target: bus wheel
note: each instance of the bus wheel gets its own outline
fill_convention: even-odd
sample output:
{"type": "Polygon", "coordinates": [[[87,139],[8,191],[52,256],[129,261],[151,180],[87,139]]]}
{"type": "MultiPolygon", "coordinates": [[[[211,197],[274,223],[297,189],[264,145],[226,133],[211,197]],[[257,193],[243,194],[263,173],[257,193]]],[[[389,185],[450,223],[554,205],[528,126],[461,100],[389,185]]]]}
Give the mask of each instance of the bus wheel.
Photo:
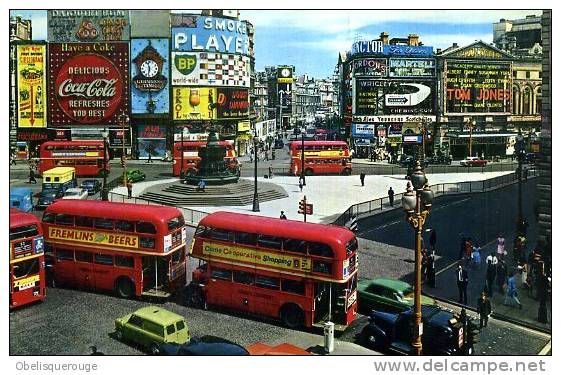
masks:
{"type": "Polygon", "coordinates": [[[346,168],[342,171],[342,175],[347,176],[351,175],[351,170],[347,168],[346,168]]]}
{"type": "Polygon", "coordinates": [[[160,350],[159,345],[158,343],[152,343],[149,349],[151,354],[154,355],[158,355],[160,354],[160,350]]]}
{"type": "Polygon", "coordinates": [[[116,293],[118,297],[125,299],[129,299],[133,297],[134,295],[134,291],[135,289],[133,283],[127,278],[121,278],[117,280],[116,287],[116,293]]]}
{"type": "Polygon", "coordinates": [[[301,308],[293,304],[286,304],[281,310],[280,316],[283,323],[287,327],[292,329],[296,329],[304,325],[304,314],[301,308]]]}
{"type": "Polygon", "coordinates": [[[305,174],[306,176],[310,176],[313,175],[313,170],[308,168],[308,169],[305,170],[305,174]]]}

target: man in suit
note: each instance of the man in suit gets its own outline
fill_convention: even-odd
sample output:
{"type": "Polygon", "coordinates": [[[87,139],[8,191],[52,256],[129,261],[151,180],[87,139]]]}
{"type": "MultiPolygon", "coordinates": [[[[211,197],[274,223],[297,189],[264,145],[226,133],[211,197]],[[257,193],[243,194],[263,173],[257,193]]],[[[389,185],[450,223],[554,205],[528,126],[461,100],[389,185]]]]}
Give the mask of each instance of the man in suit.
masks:
{"type": "Polygon", "coordinates": [[[467,271],[460,265],[457,266],[456,277],[459,294],[459,302],[464,304],[467,305],[467,291],[468,279],[468,275],[467,271]]]}

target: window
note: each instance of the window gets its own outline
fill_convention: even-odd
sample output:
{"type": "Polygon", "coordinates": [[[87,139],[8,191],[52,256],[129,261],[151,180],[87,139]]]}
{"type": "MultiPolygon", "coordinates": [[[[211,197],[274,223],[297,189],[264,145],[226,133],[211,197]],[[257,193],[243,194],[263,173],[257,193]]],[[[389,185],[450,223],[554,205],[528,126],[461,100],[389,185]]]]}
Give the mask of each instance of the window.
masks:
{"type": "Polygon", "coordinates": [[[136,225],[136,231],[139,233],[156,234],[156,230],[155,226],[151,223],[150,222],[146,222],[138,221],[136,225]]]}
{"type": "Polygon", "coordinates": [[[207,229],[205,226],[199,226],[196,228],[195,235],[195,236],[199,236],[204,237],[204,235],[207,229]]]}
{"type": "Polygon", "coordinates": [[[135,315],[132,315],[129,320],[128,323],[139,327],[142,327],[143,319],[135,315]]]}
{"type": "Polygon", "coordinates": [[[253,285],[254,281],[254,275],[248,272],[240,271],[234,271],[233,274],[233,280],[234,282],[248,285],[253,285]]]}
{"type": "Polygon", "coordinates": [[[306,254],[307,250],[307,242],[302,240],[290,239],[285,239],[284,242],[284,250],[286,251],[299,253],[304,254],[306,254]]]}
{"type": "Polygon", "coordinates": [[[100,218],[96,218],[95,220],[94,227],[97,228],[101,229],[112,230],[114,225],[114,221],[111,219],[100,218]]]}
{"type": "Polygon", "coordinates": [[[333,258],[333,252],[330,246],[326,244],[312,242],[308,244],[310,245],[308,250],[310,255],[333,258]]]}
{"type": "Polygon", "coordinates": [[[255,285],[259,287],[268,289],[277,290],[279,289],[280,280],[277,278],[262,276],[257,275],[255,279],[255,285]]]}
{"type": "Polygon", "coordinates": [[[373,294],[380,295],[382,294],[382,289],[377,285],[370,285],[367,289],[368,292],[373,294]]]}
{"type": "Polygon", "coordinates": [[[74,217],[70,215],[61,214],[57,214],[55,219],[55,223],[61,225],[74,225],[74,217]]]}
{"type": "Polygon", "coordinates": [[[103,254],[95,254],[95,263],[100,264],[112,266],[113,264],[113,258],[111,255],[103,254]]]}
{"type": "Polygon", "coordinates": [[[219,229],[209,228],[206,233],[206,237],[222,241],[233,242],[233,233],[228,231],[219,229]]]}
{"type": "Polygon", "coordinates": [[[139,237],[140,247],[149,248],[155,248],[155,240],[154,238],[146,237],[139,237]]]}
{"type": "Polygon", "coordinates": [[[233,271],[224,269],[218,268],[213,268],[211,272],[211,278],[213,278],[222,280],[231,281],[232,277],[232,272],[233,271]]]}
{"type": "Polygon", "coordinates": [[[42,221],[45,223],[54,223],[56,215],[52,213],[45,213],[43,216],[42,221]]]}
{"type": "Polygon", "coordinates": [[[164,327],[155,323],[145,320],[147,321],[144,321],[144,329],[152,333],[161,337],[165,336],[164,335],[164,327]]]}
{"type": "Polygon", "coordinates": [[[167,325],[166,330],[167,334],[170,335],[174,333],[175,333],[176,329],[175,331],[175,326],[176,325],[172,324],[168,326],[167,325]]]}
{"type": "Polygon", "coordinates": [[[281,290],[285,292],[303,295],[305,294],[305,285],[303,282],[299,281],[285,279],[281,279],[281,290]]]}
{"type": "Polygon", "coordinates": [[[530,71],[526,71],[526,77],[525,78],[529,79],[531,76],[531,72],[530,71]]]}
{"type": "Polygon", "coordinates": [[[314,272],[327,274],[331,274],[332,272],[332,264],[329,262],[317,261],[313,261],[313,265],[312,270],[314,272]]]}
{"type": "Polygon", "coordinates": [[[177,329],[177,331],[180,331],[184,329],[185,327],[185,323],[183,321],[179,321],[176,323],[177,329]]]}
{"type": "Polygon", "coordinates": [[[258,245],[257,244],[257,235],[256,235],[252,233],[238,232],[240,233],[236,233],[235,243],[254,246],[258,245]]]}
{"type": "Polygon", "coordinates": [[[134,227],[134,223],[129,221],[121,220],[116,220],[115,223],[115,230],[130,232],[134,232],[135,228],[134,227]]]}
{"type": "Polygon", "coordinates": [[[71,250],[65,250],[59,249],[58,251],[57,249],[56,256],[57,260],[74,260],[74,252],[71,250]]]}
{"type": "Polygon", "coordinates": [[[35,274],[39,273],[39,258],[35,258],[29,260],[20,262],[13,264],[12,268],[13,272],[13,276],[16,278],[21,278],[26,276],[35,274]]]}
{"type": "Polygon", "coordinates": [[[76,224],[76,226],[89,227],[93,227],[93,218],[91,217],[77,216],[75,220],[76,224]]]}
{"type": "Polygon", "coordinates": [[[258,246],[265,247],[263,248],[281,249],[282,239],[278,237],[264,235],[260,235],[258,238],[258,246]]]}
{"type": "Polygon", "coordinates": [[[115,258],[115,265],[121,267],[135,268],[134,267],[134,257],[116,255],[115,258]]]}
{"type": "Polygon", "coordinates": [[[183,250],[179,250],[172,254],[171,261],[173,266],[177,265],[179,263],[183,262],[185,258],[185,253],[183,250]]]}
{"type": "Polygon", "coordinates": [[[22,238],[36,236],[38,235],[38,229],[36,225],[25,225],[27,226],[23,226],[12,229],[10,229],[9,239],[11,241],[22,238]]]}
{"type": "Polygon", "coordinates": [[[181,216],[180,216],[170,220],[168,223],[168,230],[171,231],[175,229],[183,227],[185,225],[184,218],[181,216]]]}
{"type": "Polygon", "coordinates": [[[356,251],[358,247],[358,243],[356,238],[352,238],[346,245],[346,252],[347,256],[351,255],[354,251],[356,251]]]}
{"type": "Polygon", "coordinates": [[[75,254],[75,259],[77,260],[75,261],[92,263],[93,259],[92,253],[85,252],[81,251],[76,251],[75,254]]]}

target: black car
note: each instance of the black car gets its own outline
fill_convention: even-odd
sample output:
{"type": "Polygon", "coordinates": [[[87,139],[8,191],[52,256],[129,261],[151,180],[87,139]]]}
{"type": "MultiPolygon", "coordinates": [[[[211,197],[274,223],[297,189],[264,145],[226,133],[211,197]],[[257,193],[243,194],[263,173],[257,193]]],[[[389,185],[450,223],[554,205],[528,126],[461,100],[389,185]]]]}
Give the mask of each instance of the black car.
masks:
{"type": "Polygon", "coordinates": [[[89,180],[84,180],[81,184],[81,188],[86,190],[88,191],[88,195],[94,195],[101,190],[101,183],[99,180],[91,179],[87,179],[89,180]]]}
{"type": "Polygon", "coordinates": [[[174,355],[197,356],[222,356],[245,355],[249,355],[249,352],[243,347],[235,343],[225,339],[213,336],[204,336],[200,337],[194,337],[186,343],[181,345],[177,344],[160,344],[160,355],[174,355]]]}
{"type": "MultiPolygon", "coordinates": [[[[478,331],[471,318],[466,318],[463,324],[459,316],[450,310],[438,306],[422,305],[422,312],[423,332],[422,336],[423,354],[428,355],[468,355],[473,354],[474,337],[478,331]]],[[[411,342],[413,329],[412,324],[413,308],[400,313],[393,313],[373,311],[369,318],[369,322],[358,336],[362,344],[375,350],[390,351],[402,354],[412,354],[411,342]]]]}
{"type": "Polygon", "coordinates": [[[411,164],[414,159],[413,156],[402,154],[399,159],[398,163],[403,167],[407,167],[411,164]]]}
{"type": "Polygon", "coordinates": [[[63,198],[64,194],[65,193],[61,190],[50,189],[46,189],[46,190],[41,191],[39,195],[38,201],[35,207],[37,209],[44,209],[47,207],[57,199],[63,198]]]}
{"type": "Polygon", "coordinates": [[[276,139],[274,145],[274,149],[282,149],[284,147],[284,143],[283,140],[279,139],[276,139]]]}

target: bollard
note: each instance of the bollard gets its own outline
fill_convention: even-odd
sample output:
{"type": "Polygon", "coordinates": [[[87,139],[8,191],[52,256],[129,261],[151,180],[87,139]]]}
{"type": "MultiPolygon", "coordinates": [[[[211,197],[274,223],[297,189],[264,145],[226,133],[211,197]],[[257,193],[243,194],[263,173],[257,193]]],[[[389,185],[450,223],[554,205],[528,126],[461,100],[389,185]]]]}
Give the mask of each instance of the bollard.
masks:
{"type": "Polygon", "coordinates": [[[334,323],[330,322],[326,322],[324,326],[324,349],[325,353],[329,353],[333,352],[334,348],[334,323]]]}

